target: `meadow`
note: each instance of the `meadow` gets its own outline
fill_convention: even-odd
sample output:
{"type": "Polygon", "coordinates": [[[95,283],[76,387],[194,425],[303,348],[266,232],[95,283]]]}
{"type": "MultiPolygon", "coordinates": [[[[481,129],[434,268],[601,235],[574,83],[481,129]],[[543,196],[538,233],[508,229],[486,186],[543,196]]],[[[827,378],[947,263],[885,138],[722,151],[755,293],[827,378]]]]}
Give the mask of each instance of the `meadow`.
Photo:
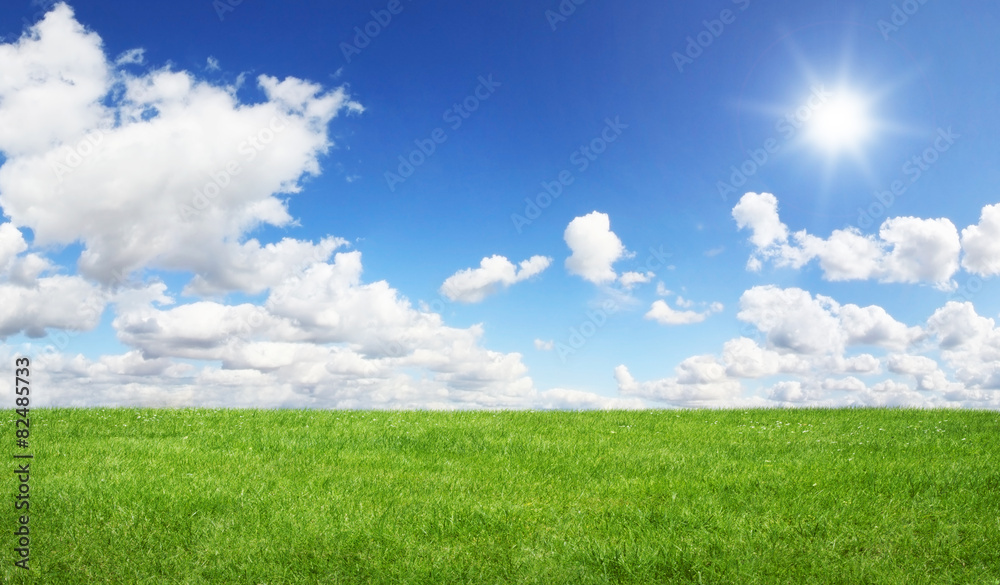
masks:
{"type": "MultiPolygon", "coordinates": [[[[27,583],[441,584],[562,583],[796,584],[1000,584],[1000,413],[987,411],[868,409],[502,412],[98,409],[34,409],[31,413],[31,572],[13,567],[16,476],[6,474],[2,582],[27,583]]],[[[15,416],[11,410],[0,428],[13,446],[15,416]]]]}

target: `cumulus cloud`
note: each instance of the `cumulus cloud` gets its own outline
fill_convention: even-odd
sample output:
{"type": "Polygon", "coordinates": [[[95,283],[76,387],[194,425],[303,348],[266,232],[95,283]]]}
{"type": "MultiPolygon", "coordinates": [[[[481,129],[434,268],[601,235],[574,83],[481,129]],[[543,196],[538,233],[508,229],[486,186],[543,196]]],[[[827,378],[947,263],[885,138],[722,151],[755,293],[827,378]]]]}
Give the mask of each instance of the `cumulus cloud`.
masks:
{"type": "Polygon", "coordinates": [[[883,308],[876,306],[861,307],[853,304],[841,305],[832,298],[821,295],[813,295],[799,288],[784,289],[770,285],[754,287],[741,295],[738,319],[752,324],[765,335],[769,345],[780,350],[809,355],[842,355],[846,346],[870,345],[897,350],[905,348],[926,336],[920,327],[908,327],[892,318],[883,308]]]}
{"type": "Polygon", "coordinates": [[[447,278],[439,291],[450,300],[466,303],[477,303],[499,290],[528,279],[539,274],[549,267],[552,259],[547,257],[537,255],[521,262],[517,267],[504,256],[496,255],[482,259],[479,268],[462,270],[447,278]]]}
{"type": "Polygon", "coordinates": [[[806,373],[810,365],[800,357],[793,354],[784,354],[760,347],[753,339],[742,337],[725,342],[723,349],[723,362],[726,367],[726,375],[736,378],[760,378],[773,376],[782,373],[806,373]]]}
{"type": "Polygon", "coordinates": [[[732,214],[737,223],[739,229],[748,229],[752,232],[750,240],[757,249],[767,249],[773,246],[787,242],[788,236],[787,226],[781,222],[778,212],[778,202],[776,197],[769,193],[746,193],[733,209],[732,214]]]}
{"type": "MultiPolygon", "coordinates": [[[[120,281],[122,275],[143,267],[193,272],[202,278],[193,285],[195,290],[222,290],[236,282],[237,290],[260,290],[266,284],[253,284],[227,273],[226,262],[245,265],[252,252],[240,243],[247,231],[261,225],[287,226],[293,221],[281,196],[298,192],[301,178],[319,173],[318,158],[332,146],[327,123],[340,114],[363,109],[342,88],[328,90],[305,80],[259,76],[256,81],[266,100],[252,104],[239,103],[231,89],[198,80],[188,72],[162,69],[136,75],[120,69],[104,55],[99,37],[79,24],[68,6],[60,3],[16,43],[0,45],[0,124],[6,129],[0,138],[0,148],[8,159],[0,170],[0,203],[14,224],[32,228],[37,245],[65,245],[80,241],[84,248],[79,261],[80,274],[106,285],[120,281]]],[[[140,53],[132,53],[124,62],[134,62],[140,53]]]]}
{"type": "Polygon", "coordinates": [[[958,387],[961,385],[949,382],[946,375],[939,367],[938,363],[934,360],[924,356],[900,354],[888,356],[887,363],[888,369],[894,373],[912,376],[916,380],[918,389],[932,391],[943,391],[958,387]]]}
{"type": "Polygon", "coordinates": [[[278,242],[262,246],[255,238],[242,244],[226,243],[226,254],[216,258],[209,258],[204,262],[205,270],[195,276],[183,292],[190,295],[217,295],[232,291],[239,291],[251,294],[259,293],[274,286],[290,276],[301,272],[312,264],[326,261],[335,250],[349,244],[343,238],[328,237],[315,244],[287,237],[278,242]]]}
{"type": "Polygon", "coordinates": [[[1000,275],[1000,204],[983,207],[981,214],[980,221],[977,225],[970,226],[962,230],[962,247],[964,251],[962,266],[970,272],[982,276],[991,276],[1000,275]]]}
{"type": "Polygon", "coordinates": [[[40,155],[60,145],[74,143],[89,131],[107,122],[106,112],[99,102],[107,92],[112,75],[102,50],[101,41],[97,34],[86,30],[74,19],[72,10],[65,3],[60,3],[16,42],[0,45],[0,70],[5,71],[0,81],[0,127],[5,129],[0,135],[0,149],[10,157],[40,155]]]}
{"type": "Polygon", "coordinates": [[[941,288],[954,287],[950,279],[959,268],[960,241],[956,227],[949,219],[923,219],[911,217],[889,218],[881,225],[878,236],[864,235],[856,228],[835,230],[827,240],[808,233],[804,229],[789,236],[787,226],[779,219],[777,198],[769,193],[746,193],[734,208],[732,214],[740,229],[750,229],[750,241],[755,249],[747,264],[749,270],[758,271],[768,259],[780,267],[800,268],[814,259],[818,259],[824,278],[833,281],[877,279],[882,282],[931,283],[941,288]]]}
{"type": "Polygon", "coordinates": [[[804,401],[808,398],[805,390],[804,390],[801,382],[792,380],[794,381],[782,381],[777,383],[768,390],[768,396],[773,400],[784,402],[791,402],[796,403],[804,401]]]}
{"type": "Polygon", "coordinates": [[[10,223],[2,223],[0,227],[0,340],[21,333],[33,338],[45,337],[48,330],[89,331],[96,327],[109,299],[109,294],[81,277],[60,275],[41,276],[53,268],[48,260],[36,254],[24,254],[29,248],[20,231],[10,223]]]}
{"type": "Polygon", "coordinates": [[[955,372],[957,378],[969,388],[992,390],[1000,390],[1000,330],[993,319],[978,315],[972,303],[951,301],[936,311],[928,320],[928,329],[938,343],[944,360],[955,372]]]}
{"type": "Polygon", "coordinates": [[[88,331],[97,327],[108,300],[108,295],[82,278],[74,276],[53,276],[39,279],[31,286],[0,282],[0,339],[22,332],[28,336],[36,338],[45,336],[47,329],[78,331],[88,331]]]}
{"type": "MultiPolygon", "coordinates": [[[[122,342],[136,349],[147,360],[191,360],[220,362],[222,369],[204,368],[189,376],[212,388],[196,402],[207,405],[224,400],[225,388],[238,393],[229,403],[254,404],[254,396],[275,392],[263,399],[263,404],[348,408],[640,408],[644,403],[636,398],[611,398],[570,389],[536,390],[518,353],[494,352],[482,346],[483,328],[478,325],[464,329],[445,326],[439,315],[415,309],[384,281],[364,283],[360,251],[337,253],[332,262],[319,262],[273,287],[262,306],[250,304],[228,305],[213,301],[200,301],[174,307],[163,285],[118,301],[113,326],[122,342]]],[[[184,383],[166,382],[178,396],[191,398],[184,383]]],[[[156,393],[143,386],[143,396],[169,398],[170,392],[156,393]]],[[[539,349],[550,349],[554,343],[536,340],[539,349]]],[[[103,400],[120,400],[121,396],[101,394],[103,400]]]]}
{"type": "Polygon", "coordinates": [[[921,327],[909,327],[891,317],[882,307],[874,306],[861,307],[853,304],[839,306],[838,316],[847,345],[867,345],[878,346],[894,350],[901,350],[925,338],[926,334],[921,327]]]}
{"type": "Polygon", "coordinates": [[[879,237],[891,248],[883,262],[884,275],[880,278],[888,282],[923,282],[946,283],[959,268],[958,259],[961,247],[957,231],[953,223],[947,219],[921,219],[910,217],[889,218],[881,225],[879,237]]]}
{"type": "Polygon", "coordinates": [[[626,255],[626,250],[620,239],[610,228],[610,220],[607,214],[595,211],[590,214],[573,219],[568,225],[564,233],[564,239],[572,253],[564,264],[570,273],[596,284],[603,284],[615,281],[619,277],[612,266],[617,261],[626,255]]]}
{"type": "Polygon", "coordinates": [[[637,382],[623,364],[614,371],[621,394],[674,405],[709,406],[719,403],[730,406],[807,404],[813,406],[900,406],[1000,408],[1000,330],[994,320],[977,314],[972,303],[948,302],[928,319],[925,327],[904,325],[880,307],[842,304],[831,298],[795,288],[760,286],[746,291],[741,298],[738,318],[752,325],[761,333],[762,342],[744,336],[725,342],[720,355],[697,355],[680,362],[671,378],[637,382]],[[881,358],[871,353],[848,354],[848,349],[861,347],[885,350],[881,358]],[[761,380],[755,391],[746,384],[748,380],[761,380]],[[900,378],[909,378],[914,384],[905,384],[900,378]]]}
{"type": "Polygon", "coordinates": [[[878,374],[881,370],[881,363],[879,359],[870,354],[863,354],[838,360],[839,364],[837,370],[842,372],[864,374],[878,374]]]}
{"type": "Polygon", "coordinates": [[[833,312],[839,307],[833,299],[820,295],[814,297],[806,291],[796,288],[783,289],[773,286],[757,286],[743,293],[740,300],[740,311],[736,318],[752,324],[765,335],[769,346],[795,353],[811,355],[820,354],[842,354],[846,340],[838,319],[833,312]]]}
{"type": "Polygon", "coordinates": [[[4,273],[10,268],[17,256],[28,249],[28,247],[20,231],[10,223],[2,223],[0,226],[0,273],[4,273]]]}
{"type": "Polygon", "coordinates": [[[636,381],[626,366],[620,365],[615,368],[614,374],[620,394],[680,406],[708,406],[722,404],[738,397],[743,390],[740,382],[726,376],[725,367],[710,355],[690,357],[677,366],[674,377],[644,382],[636,381]]]}

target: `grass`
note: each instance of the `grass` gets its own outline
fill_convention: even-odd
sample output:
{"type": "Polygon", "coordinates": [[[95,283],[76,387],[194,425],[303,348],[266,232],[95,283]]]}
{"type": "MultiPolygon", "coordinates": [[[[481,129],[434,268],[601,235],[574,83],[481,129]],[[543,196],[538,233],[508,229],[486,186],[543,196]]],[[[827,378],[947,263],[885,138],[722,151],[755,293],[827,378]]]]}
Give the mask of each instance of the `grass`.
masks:
{"type": "MultiPolygon", "coordinates": [[[[811,410],[546,412],[306,411],[102,409],[37,409],[32,411],[31,577],[13,566],[16,476],[6,475],[2,582],[75,583],[239,583],[255,584],[478,583],[929,584],[1000,584],[1000,412],[947,410],[811,410]]],[[[12,412],[0,426],[13,445],[12,412]]]]}

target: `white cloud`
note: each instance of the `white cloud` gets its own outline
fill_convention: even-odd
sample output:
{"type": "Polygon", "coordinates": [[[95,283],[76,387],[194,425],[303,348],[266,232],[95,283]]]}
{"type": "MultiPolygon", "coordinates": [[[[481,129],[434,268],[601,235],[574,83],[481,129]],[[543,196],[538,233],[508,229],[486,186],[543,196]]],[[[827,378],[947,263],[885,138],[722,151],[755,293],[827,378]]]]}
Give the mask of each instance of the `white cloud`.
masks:
{"type": "MultiPolygon", "coordinates": [[[[499,409],[522,408],[571,409],[643,408],[646,403],[636,398],[607,397],[588,392],[560,388],[544,391],[521,387],[506,387],[500,389],[461,387],[390,371],[374,371],[347,350],[313,346],[276,346],[265,349],[282,353],[272,362],[284,364],[274,370],[198,367],[164,358],[146,359],[137,351],[90,360],[78,355],[40,354],[34,358],[36,383],[55,390],[37,396],[37,406],[118,406],[295,408],[444,409],[499,409]]],[[[0,390],[13,392],[7,379],[1,379],[0,390]]],[[[0,356],[9,361],[12,356],[6,347],[0,347],[0,356]]]]}
{"type": "Polygon", "coordinates": [[[567,270],[571,273],[596,284],[608,283],[616,280],[618,276],[612,267],[614,263],[626,255],[626,250],[620,239],[610,229],[610,220],[607,214],[595,211],[590,214],[573,219],[568,225],[564,233],[564,238],[572,253],[565,263],[567,270]]]}
{"type": "Polygon", "coordinates": [[[778,244],[785,243],[788,238],[788,229],[780,220],[777,208],[778,203],[775,195],[768,193],[746,193],[733,209],[732,215],[736,220],[739,229],[749,228],[752,232],[751,241],[758,249],[766,249],[778,244]]]}
{"type": "Polygon", "coordinates": [[[970,272],[982,276],[991,276],[1000,275],[1000,204],[983,207],[979,223],[962,230],[962,247],[964,251],[962,266],[970,272]]]}
{"type": "Polygon", "coordinates": [[[777,383],[768,390],[768,396],[773,400],[785,402],[791,402],[795,403],[807,400],[807,394],[803,387],[801,382],[797,381],[782,381],[777,383]]]}
{"type": "Polygon", "coordinates": [[[60,3],[15,43],[0,45],[0,97],[0,149],[10,158],[38,156],[60,145],[74,144],[90,130],[99,127],[108,120],[99,100],[107,93],[111,75],[97,34],[87,31],[74,19],[72,10],[65,3],[60,3]]]}
{"type": "Polygon", "coordinates": [[[755,249],[747,264],[749,271],[760,271],[765,260],[773,260],[777,266],[797,269],[817,258],[825,279],[833,281],[877,279],[882,282],[931,283],[941,288],[951,288],[955,285],[949,280],[959,268],[960,239],[954,224],[948,219],[923,219],[911,217],[889,218],[881,225],[878,236],[865,236],[855,228],[835,230],[827,240],[810,234],[804,230],[791,234],[794,243],[790,244],[787,226],[780,221],[776,198],[770,193],[746,193],[734,208],[732,214],[740,229],[749,228],[755,249]]]}
{"type": "Polygon", "coordinates": [[[630,290],[636,285],[649,283],[656,275],[652,272],[641,273],[629,271],[620,275],[619,281],[625,289],[630,290]]]}
{"type": "Polygon", "coordinates": [[[741,297],[738,319],[752,324],[765,334],[769,345],[778,349],[806,355],[842,355],[846,346],[871,345],[900,351],[927,336],[920,327],[908,327],[892,318],[883,308],[876,306],[861,307],[851,304],[841,305],[831,298],[820,295],[813,296],[806,291],[796,288],[783,289],[773,286],[759,286],[746,291],[741,297]]]}
{"type": "Polygon", "coordinates": [[[32,287],[0,282],[0,339],[22,332],[31,337],[43,337],[47,329],[55,329],[75,331],[89,331],[97,326],[107,303],[107,294],[82,278],[75,276],[54,276],[38,279],[32,287]]]}
{"type": "Polygon", "coordinates": [[[617,366],[614,372],[620,394],[681,406],[707,406],[729,404],[741,394],[742,388],[740,382],[726,376],[725,367],[712,356],[702,356],[689,357],[676,367],[674,377],[645,382],[637,382],[624,364],[617,366]]]}
{"type": "Polygon", "coordinates": [[[554,347],[554,340],[549,340],[547,341],[535,338],[534,343],[534,347],[539,350],[544,351],[551,351],[554,347]]]}
{"type": "Polygon", "coordinates": [[[55,276],[39,277],[42,273],[52,269],[51,263],[37,254],[22,254],[29,249],[20,231],[10,223],[2,223],[0,227],[0,339],[20,333],[35,338],[46,336],[47,329],[75,331],[87,331],[96,327],[108,301],[109,295],[84,279],[76,276],[55,276]]]}
{"type": "MultiPolygon", "coordinates": [[[[701,322],[708,318],[712,313],[719,312],[723,309],[722,305],[714,302],[707,311],[701,312],[693,311],[689,310],[681,311],[671,308],[665,300],[660,299],[653,302],[649,311],[645,314],[645,318],[649,320],[654,320],[663,325],[675,325],[692,324],[701,322]]],[[[684,300],[678,296],[678,304],[683,306],[684,300]]]]}
{"type": "Polygon", "coordinates": [[[540,256],[534,256],[519,263],[519,269],[504,256],[496,255],[482,259],[479,268],[462,270],[447,278],[439,291],[450,300],[468,303],[477,303],[499,290],[528,279],[543,272],[551,264],[551,258],[540,256]]]}
{"type": "Polygon", "coordinates": [[[743,293],[740,300],[740,311],[736,318],[752,324],[765,334],[768,344],[775,348],[808,355],[842,353],[846,340],[838,319],[833,312],[839,305],[832,299],[818,294],[815,299],[806,291],[796,288],[783,289],[773,286],[757,286],[743,293]]]}
{"type": "Polygon", "coordinates": [[[607,397],[577,390],[555,388],[539,393],[538,404],[540,408],[570,410],[588,409],[617,410],[626,410],[643,409],[648,407],[644,400],[636,398],[607,397]]]}
{"type": "Polygon", "coordinates": [[[933,334],[939,345],[943,359],[955,372],[957,379],[971,389],[1000,390],[1000,330],[993,319],[978,315],[971,302],[960,303],[952,301],[936,311],[928,320],[928,330],[933,334]]]}
{"type": "Polygon", "coordinates": [[[849,376],[844,378],[828,378],[822,382],[822,386],[823,390],[828,391],[861,392],[867,390],[867,385],[861,380],[853,376],[849,376]]]}
{"type": "Polygon", "coordinates": [[[234,284],[240,290],[259,290],[263,285],[232,274],[255,264],[246,260],[256,253],[241,242],[247,231],[263,224],[285,226],[293,223],[281,196],[297,192],[301,178],[320,173],[318,158],[332,146],[327,124],[340,113],[361,111],[342,88],[326,91],[319,85],[293,78],[281,80],[261,74],[257,80],[266,100],[252,104],[240,104],[231,89],[200,81],[187,72],[164,69],[138,75],[115,69],[102,52],[100,38],[77,23],[70,8],[61,3],[16,44],[0,45],[0,125],[6,129],[0,137],[0,147],[8,159],[0,170],[0,203],[15,225],[32,228],[36,245],[84,244],[79,264],[81,274],[107,285],[121,280],[121,275],[140,268],[160,268],[191,272],[200,277],[191,290],[220,290],[234,284]]]}
{"type": "Polygon", "coordinates": [[[204,268],[184,290],[184,294],[199,295],[217,295],[232,291],[240,291],[252,294],[259,293],[274,286],[293,274],[297,274],[315,263],[326,261],[336,249],[350,244],[342,238],[328,237],[315,244],[289,238],[263,246],[254,238],[243,244],[227,243],[225,247],[226,252],[218,258],[209,258],[204,261],[204,268]]]}
{"type": "Polygon", "coordinates": [[[800,232],[796,238],[802,250],[795,254],[795,248],[786,247],[782,249],[784,256],[779,261],[779,265],[788,265],[797,269],[817,256],[825,278],[831,281],[864,280],[872,278],[880,273],[884,254],[883,248],[874,237],[862,235],[858,229],[852,228],[835,230],[827,240],[800,232]]]}
{"type": "Polygon", "coordinates": [[[124,52],[115,59],[114,64],[117,66],[132,64],[144,64],[144,58],[145,50],[141,48],[135,48],[124,52]]]}
{"type": "Polygon", "coordinates": [[[902,350],[927,336],[920,327],[909,327],[894,319],[881,307],[872,305],[863,308],[852,304],[839,306],[839,319],[848,345],[873,345],[895,350],[902,350]]]}
{"type": "Polygon", "coordinates": [[[202,301],[165,309],[154,305],[168,305],[172,299],[152,292],[118,304],[118,314],[112,323],[121,341],[149,358],[186,359],[221,362],[224,370],[242,371],[255,380],[288,389],[287,403],[348,407],[418,407],[463,408],[523,407],[552,401],[535,389],[519,354],[495,352],[481,346],[483,328],[478,325],[465,329],[447,327],[437,314],[416,310],[385,282],[363,283],[360,252],[339,252],[332,263],[316,263],[273,287],[262,307],[250,304],[232,305],[202,301]]]}
{"type": "Polygon", "coordinates": [[[1000,337],[1000,330],[994,320],[978,315],[971,303],[950,302],[930,316],[925,327],[908,326],[895,320],[881,307],[837,303],[834,299],[795,288],[760,286],[746,291],[741,298],[738,318],[754,325],[764,336],[764,346],[746,336],[725,342],[720,357],[700,354],[680,362],[673,377],[638,383],[623,365],[614,370],[621,394],[678,405],[709,406],[719,403],[730,406],[803,404],[813,406],[899,406],[1000,408],[1000,337]],[[871,353],[844,355],[848,348],[861,346],[888,350],[881,358],[871,353]],[[912,387],[891,378],[871,379],[882,374],[883,364],[891,375],[911,377],[916,384],[912,387]],[[755,390],[744,386],[742,380],[762,380],[755,390]],[[783,377],[767,386],[768,378],[783,377]]]}
{"type": "Polygon", "coordinates": [[[20,231],[10,223],[2,223],[0,226],[0,273],[4,273],[10,268],[17,256],[28,249],[28,247],[20,231]]]}
{"type": "Polygon", "coordinates": [[[846,358],[843,361],[836,369],[842,372],[864,374],[878,374],[881,370],[881,363],[879,359],[870,354],[862,354],[857,356],[846,358]]]}
{"type": "Polygon", "coordinates": [[[725,342],[723,349],[723,362],[726,366],[726,375],[735,378],[759,378],[768,377],[781,373],[806,373],[810,365],[800,357],[792,354],[783,354],[760,347],[757,343],[750,339],[742,337],[725,342]]]}
{"type": "Polygon", "coordinates": [[[959,268],[959,255],[961,247],[957,229],[949,219],[921,219],[910,217],[897,217],[888,219],[880,227],[880,239],[892,248],[884,259],[882,280],[889,282],[921,282],[946,283],[959,268]]]}
{"type": "Polygon", "coordinates": [[[953,389],[957,389],[960,385],[948,382],[946,375],[940,368],[936,361],[928,357],[903,354],[895,354],[888,357],[887,364],[889,370],[894,373],[914,376],[919,390],[936,391],[943,391],[953,389]]]}

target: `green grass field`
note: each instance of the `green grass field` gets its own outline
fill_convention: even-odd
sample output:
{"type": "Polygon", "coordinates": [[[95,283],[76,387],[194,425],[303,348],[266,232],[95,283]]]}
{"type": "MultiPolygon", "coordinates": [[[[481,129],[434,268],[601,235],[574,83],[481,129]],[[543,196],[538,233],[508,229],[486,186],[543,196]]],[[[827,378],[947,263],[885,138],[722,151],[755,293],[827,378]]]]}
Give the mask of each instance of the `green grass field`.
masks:
{"type": "MultiPolygon", "coordinates": [[[[819,410],[551,412],[301,411],[101,409],[38,409],[31,411],[31,577],[13,566],[16,476],[7,473],[3,582],[74,583],[344,583],[507,583],[902,584],[1000,584],[1000,412],[947,410],[819,410]]],[[[0,428],[14,447],[13,412],[0,428]]]]}

